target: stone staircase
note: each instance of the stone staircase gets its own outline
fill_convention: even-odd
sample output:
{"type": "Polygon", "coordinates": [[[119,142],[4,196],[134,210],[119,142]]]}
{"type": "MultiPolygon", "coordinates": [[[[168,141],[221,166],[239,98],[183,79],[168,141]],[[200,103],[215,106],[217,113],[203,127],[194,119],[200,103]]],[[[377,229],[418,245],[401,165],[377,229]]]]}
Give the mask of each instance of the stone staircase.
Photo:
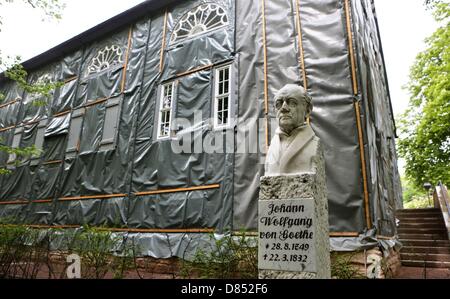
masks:
{"type": "Polygon", "coordinates": [[[440,209],[429,208],[427,209],[405,209],[396,211],[396,216],[400,221],[398,229],[399,241],[404,245],[400,252],[402,265],[407,267],[446,268],[450,269],[450,243],[444,221],[440,209]]]}

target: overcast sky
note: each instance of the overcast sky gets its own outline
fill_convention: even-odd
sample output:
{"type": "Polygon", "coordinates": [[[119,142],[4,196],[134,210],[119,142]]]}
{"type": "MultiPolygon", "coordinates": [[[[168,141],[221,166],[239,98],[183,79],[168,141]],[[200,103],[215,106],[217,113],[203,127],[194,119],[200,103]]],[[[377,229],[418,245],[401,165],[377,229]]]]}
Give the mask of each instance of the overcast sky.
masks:
{"type": "MultiPolygon", "coordinates": [[[[42,14],[21,3],[4,5],[1,9],[4,24],[0,36],[1,50],[6,54],[21,55],[24,60],[31,58],[100,23],[134,6],[144,0],[124,0],[120,1],[102,0],[64,0],[67,5],[62,20],[58,22],[54,21],[41,22],[42,14]]],[[[424,39],[433,33],[437,26],[432,18],[430,13],[423,8],[423,0],[375,0],[384,50],[394,112],[397,116],[404,111],[408,103],[408,94],[401,88],[407,83],[409,70],[417,54],[424,49],[424,39]]]]}

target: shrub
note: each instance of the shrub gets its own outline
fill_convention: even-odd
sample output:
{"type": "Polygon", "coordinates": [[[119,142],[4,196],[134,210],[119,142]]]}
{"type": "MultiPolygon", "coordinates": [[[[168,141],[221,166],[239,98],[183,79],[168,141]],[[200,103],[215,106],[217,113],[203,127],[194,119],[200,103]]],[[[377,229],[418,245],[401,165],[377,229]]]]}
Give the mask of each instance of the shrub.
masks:
{"type": "Polygon", "coordinates": [[[192,262],[184,261],[182,265],[181,274],[185,277],[199,276],[199,278],[218,279],[234,278],[253,279],[258,277],[257,253],[258,251],[257,244],[253,238],[244,233],[240,236],[233,237],[230,233],[220,238],[216,238],[213,233],[210,235],[211,245],[207,250],[197,249],[192,262]]]}

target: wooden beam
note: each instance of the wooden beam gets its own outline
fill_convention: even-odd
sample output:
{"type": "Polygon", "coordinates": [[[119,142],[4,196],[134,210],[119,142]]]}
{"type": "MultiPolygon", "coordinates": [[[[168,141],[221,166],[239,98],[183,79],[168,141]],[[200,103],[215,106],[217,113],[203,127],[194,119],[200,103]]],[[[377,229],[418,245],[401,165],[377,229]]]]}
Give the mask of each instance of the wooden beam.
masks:
{"type": "MultiPolygon", "coordinates": [[[[296,0],[296,11],[297,19],[296,17],[297,25],[299,54],[299,61],[301,65],[302,74],[303,80],[303,87],[304,87],[306,91],[308,87],[308,83],[306,73],[304,55],[303,39],[301,22],[300,13],[300,0],[296,0]]],[[[308,122],[309,124],[309,120],[308,118],[308,122]]]]}
{"type": "Polygon", "coordinates": [[[353,37],[352,29],[351,24],[351,13],[350,9],[349,0],[345,0],[344,2],[346,15],[346,21],[348,40],[349,53],[351,66],[351,72],[353,88],[354,95],[358,95],[358,87],[356,70],[356,66],[354,50],[353,37]]]}
{"type": "Polygon", "coordinates": [[[125,88],[126,80],[126,75],[128,67],[129,57],[130,50],[131,46],[132,38],[133,26],[131,26],[129,30],[128,39],[127,49],[126,52],[124,66],[122,77],[121,88],[121,92],[123,93],[125,88]]]}
{"type": "Polygon", "coordinates": [[[54,161],[50,161],[42,163],[42,165],[48,165],[55,164],[59,164],[63,163],[63,160],[56,160],[54,161]]]}
{"type": "Polygon", "coordinates": [[[34,229],[72,229],[79,228],[82,226],[78,225],[60,225],[56,226],[44,225],[27,225],[25,226],[34,229]]]}
{"type": "Polygon", "coordinates": [[[167,8],[165,12],[163,31],[162,44],[160,54],[160,66],[159,71],[160,73],[163,71],[164,61],[164,53],[166,45],[167,24],[168,20],[168,13],[167,8]]]}
{"type": "Polygon", "coordinates": [[[265,119],[266,117],[265,124],[265,138],[266,150],[267,152],[270,144],[269,135],[269,118],[268,120],[269,115],[268,80],[268,61],[267,46],[266,25],[265,2],[265,0],[261,0],[262,20],[263,49],[264,67],[264,103],[265,119]]]}
{"type": "MultiPolygon", "coordinates": [[[[196,228],[174,229],[147,229],[125,228],[113,228],[95,227],[91,228],[101,231],[121,232],[138,233],[213,233],[217,230],[213,228],[196,228]]],[[[48,225],[23,225],[27,227],[34,229],[74,229],[81,228],[81,225],[54,225],[56,226],[48,225]]],[[[17,227],[20,225],[6,224],[2,224],[0,227],[17,227]]]]}
{"type": "Polygon", "coordinates": [[[66,84],[75,80],[78,79],[78,76],[74,76],[74,77],[69,78],[64,81],[64,84],[66,84]]]}
{"type": "Polygon", "coordinates": [[[357,232],[330,232],[329,235],[331,237],[358,237],[359,235],[359,233],[357,232]]]}
{"type": "Polygon", "coordinates": [[[372,224],[370,214],[369,192],[368,191],[368,181],[366,167],[365,153],[364,142],[364,137],[362,129],[360,109],[360,102],[358,101],[354,103],[356,114],[356,120],[358,132],[359,144],[360,152],[361,166],[361,170],[363,178],[363,187],[365,207],[365,215],[367,227],[370,229],[372,228],[372,224]]]}
{"type": "Polygon", "coordinates": [[[98,230],[103,231],[121,232],[138,233],[214,233],[216,230],[212,228],[202,229],[203,228],[193,229],[145,229],[125,228],[98,228],[98,230]]]}
{"type": "Polygon", "coordinates": [[[71,110],[68,110],[61,112],[53,115],[53,117],[57,117],[65,115],[71,113],[71,110]]]}
{"type": "Polygon", "coordinates": [[[15,103],[19,101],[19,99],[16,99],[7,103],[5,103],[1,105],[0,104],[0,109],[6,107],[15,103]]]}
{"type": "Polygon", "coordinates": [[[199,191],[203,190],[216,189],[220,188],[220,184],[213,184],[215,185],[211,185],[192,187],[185,188],[167,189],[162,189],[153,191],[141,192],[133,193],[137,196],[153,195],[160,194],[173,193],[182,192],[199,191]]]}
{"type": "Polygon", "coordinates": [[[58,201],[62,202],[67,201],[89,200],[98,199],[106,199],[123,197],[127,197],[129,195],[125,194],[112,194],[108,195],[95,195],[89,196],[71,197],[66,197],[58,199],[58,201]]]}
{"type": "Polygon", "coordinates": [[[208,69],[212,68],[214,65],[212,64],[208,64],[210,65],[207,65],[196,68],[195,69],[180,73],[177,74],[176,77],[177,78],[192,74],[193,73],[208,69]]]}
{"type": "Polygon", "coordinates": [[[85,108],[99,104],[108,100],[111,97],[105,97],[107,98],[102,98],[89,103],[89,102],[82,107],[86,107],[85,108]]]}
{"type": "Polygon", "coordinates": [[[17,126],[12,126],[8,127],[0,129],[0,132],[2,132],[10,130],[15,128],[17,126]]]}
{"type": "Polygon", "coordinates": [[[29,204],[29,201],[2,201],[4,202],[0,202],[0,205],[24,205],[29,204]]]}
{"type": "Polygon", "coordinates": [[[33,200],[32,203],[40,204],[43,203],[51,203],[54,201],[51,199],[47,199],[43,200],[33,200]]]}

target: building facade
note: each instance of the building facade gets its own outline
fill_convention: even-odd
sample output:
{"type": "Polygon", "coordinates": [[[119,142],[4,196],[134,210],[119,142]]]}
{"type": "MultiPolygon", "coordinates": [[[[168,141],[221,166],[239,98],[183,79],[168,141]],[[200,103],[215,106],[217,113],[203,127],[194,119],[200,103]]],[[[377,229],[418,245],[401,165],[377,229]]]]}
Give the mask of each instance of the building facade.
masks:
{"type": "Polygon", "coordinates": [[[149,0],[126,12],[25,63],[29,73],[28,82],[63,82],[49,97],[27,94],[15,84],[4,79],[0,87],[6,98],[0,107],[0,136],[4,145],[14,147],[36,146],[42,153],[26,159],[1,152],[1,164],[12,172],[1,178],[0,217],[10,222],[45,227],[73,228],[84,225],[108,227],[114,230],[134,233],[157,241],[148,243],[149,251],[157,257],[166,234],[181,248],[186,236],[257,229],[257,209],[259,178],[264,175],[265,153],[276,127],[273,100],[274,93],[286,83],[296,83],[305,86],[313,99],[314,109],[310,121],[314,130],[324,143],[329,199],[331,237],[355,238],[372,230],[377,236],[392,237],[395,233],[394,208],[402,203],[395,147],[395,129],[381,44],[373,0],[208,0],[170,1],[149,0]]]}

